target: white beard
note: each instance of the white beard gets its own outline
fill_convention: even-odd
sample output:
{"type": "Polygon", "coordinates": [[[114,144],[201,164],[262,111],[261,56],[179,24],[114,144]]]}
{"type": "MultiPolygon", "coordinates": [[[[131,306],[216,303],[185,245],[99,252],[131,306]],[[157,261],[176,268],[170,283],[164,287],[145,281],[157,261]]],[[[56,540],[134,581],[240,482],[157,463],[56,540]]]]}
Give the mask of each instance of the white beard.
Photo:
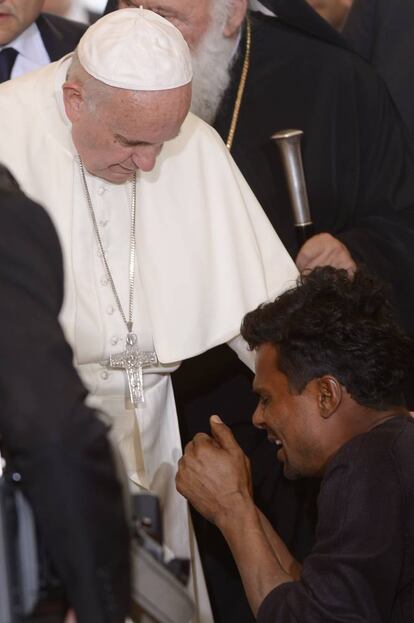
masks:
{"type": "Polygon", "coordinates": [[[209,124],[214,122],[220,103],[230,81],[230,71],[235,55],[235,39],[224,37],[222,33],[222,24],[213,22],[209,30],[192,56],[194,75],[192,85],[192,98],[191,111],[209,124]]]}

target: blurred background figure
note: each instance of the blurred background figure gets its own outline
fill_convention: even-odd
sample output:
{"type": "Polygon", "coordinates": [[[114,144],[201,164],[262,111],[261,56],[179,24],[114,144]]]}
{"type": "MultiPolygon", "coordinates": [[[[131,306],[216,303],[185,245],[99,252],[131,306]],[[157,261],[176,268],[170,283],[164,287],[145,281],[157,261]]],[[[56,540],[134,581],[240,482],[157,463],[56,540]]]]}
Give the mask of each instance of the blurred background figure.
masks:
{"type": "Polygon", "coordinates": [[[44,6],[44,11],[70,19],[87,23],[94,21],[102,14],[105,3],[105,0],[46,0],[44,6]]]}
{"type": "Polygon", "coordinates": [[[346,19],[349,11],[353,3],[353,0],[306,0],[312,7],[315,10],[328,22],[337,30],[341,30],[344,25],[346,19]]]}
{"type": "Polygon", "coordinates": [[[396,105],[413,138],[414,134],[414,0],[359,0],[355,0],[343,33],[349,43],[357,52],[371,63],[386,82],[396,105]]]}
{"type": "Polygon", "coordinates": [[[43,14],[44,0],[0,0],[0,83],[20,76],[57,60],[73,50],[87,26],[70,20],[57,15],[43,14]]]}
{"type": "MultiPolygon", "coordinates": [[[[337,30],[341,30],[346,20],[349,11],[353,3],[353,0],[306,0],[311,7],[316,11],[329,23],[337,30]]],[[[276,15],[259,0],[249,0],[249,8],[255,11],[259,11],[267,15],[276,15]]]]}

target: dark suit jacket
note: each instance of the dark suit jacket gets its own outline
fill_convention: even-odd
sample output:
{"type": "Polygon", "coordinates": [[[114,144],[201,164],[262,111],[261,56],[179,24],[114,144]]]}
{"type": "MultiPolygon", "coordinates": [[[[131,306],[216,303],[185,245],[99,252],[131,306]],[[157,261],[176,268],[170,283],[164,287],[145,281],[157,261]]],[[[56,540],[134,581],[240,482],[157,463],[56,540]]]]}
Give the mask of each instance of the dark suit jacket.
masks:
{"type": "Polygon", "coordinates": [[[107,14],[117,9],[117,0],[108,0],[104,11],[104,14],[107,14]]]}
{"type": "Polygon", "coordinates": [[[0,188],[0,434],[15,469],[21,473],[23,490],[31,502],[45,544],[65,587],[69,602],[76,612],[78,623],[120,623],[124,621],[129,603],[129,535],[124,513],[121,487],[115,475],[114,463],[107,438],[107,428],[84,404],[85,390],[72,365],[72,352],[65,340],[57,318],[63,297],[62,258],[56,234],[49,218],[43,210],[19,192],[8,191],[0,188]]]}
{"type": "Polygon", "coordinates": [[[87,25],[43,12],[36,21],[38,27],[44,44],[47,51],[52,62],[58,60],[70,52],[74,50],[83,34],[87,30],[87,25]]]}
{"type": "Polygon", "coordinates": [[[414,2],[410,0],[355,0],[343,32],[350,45],[373,65],[386,82],[397,106],[412,136],[414,136],[414,2]]]}

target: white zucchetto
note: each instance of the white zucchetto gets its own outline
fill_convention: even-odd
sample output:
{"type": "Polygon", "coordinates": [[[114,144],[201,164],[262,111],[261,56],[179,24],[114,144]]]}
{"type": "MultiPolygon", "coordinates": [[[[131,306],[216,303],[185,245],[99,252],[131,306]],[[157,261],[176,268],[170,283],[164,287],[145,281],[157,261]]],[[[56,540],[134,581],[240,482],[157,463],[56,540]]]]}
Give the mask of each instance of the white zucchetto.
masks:
{"type": "Polygon", "coordinates": [[[77,49],[80,62],[83,67],[91,76],[108,85],[119,88],[137,91],[155,91],[172,89],[188,84],[192,78],[192,64],[189,49],[180,32],[168,21],[154,12],[141,8],[128,8],[115,11],[103,17],[90,26],[80,41],[77,49]]]}

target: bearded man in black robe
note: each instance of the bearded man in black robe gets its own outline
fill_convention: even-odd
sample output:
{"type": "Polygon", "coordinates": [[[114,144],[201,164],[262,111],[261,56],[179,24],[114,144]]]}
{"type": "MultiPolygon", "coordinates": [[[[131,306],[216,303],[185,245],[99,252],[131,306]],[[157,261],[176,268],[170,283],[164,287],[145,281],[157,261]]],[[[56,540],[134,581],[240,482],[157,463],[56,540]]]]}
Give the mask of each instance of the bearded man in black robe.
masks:
{"type": "MultiPolygon", "coordinates": [[[[192,110],[215,127],[225,142],[229,141],[232,119],[236,121],[231,153],[285,245],[301,269],[327,264],[351,270],[362,262],[390,283],[401,321],[410,333],[414,334],[414,160],[402,126],[384,84],[363,60],[347,49],[346,42],[303,0],[261,0],[270,14],[252,13],[247,20],[245,0],[111,0],[107,9],[144,4],[169,19],[183,32],[192,50],[195,66],[192,110]],[[299,250],[296,238],[285,179],[279,154],[269,138],[274,132],[287,128],[298,128],[304,131],[303,156],[309,197],[316,235],[299,250]],[[243,66],[249,61],[243,90],[243,66]]],[[[224,346],[184,364],[175,375],[174,388],[184,443],[199,431],[209,432],[208,417],[217,412],[229,424],[252,463],[256,501],[297,558],[303,559],[313,544],[314,504],[317,488],[312,481],[290,482],[284,479],[274,456],[274,448],[250,424],[256,401],[251,391],[251,377],[224,346]]],[[[230,559],[223,560],[223,545],[213,527],[201,521],[198,525],[199,541],[216,621],[252,621],[242,592],[236,597],[239,584],[238,575],[230,559]]]]}

